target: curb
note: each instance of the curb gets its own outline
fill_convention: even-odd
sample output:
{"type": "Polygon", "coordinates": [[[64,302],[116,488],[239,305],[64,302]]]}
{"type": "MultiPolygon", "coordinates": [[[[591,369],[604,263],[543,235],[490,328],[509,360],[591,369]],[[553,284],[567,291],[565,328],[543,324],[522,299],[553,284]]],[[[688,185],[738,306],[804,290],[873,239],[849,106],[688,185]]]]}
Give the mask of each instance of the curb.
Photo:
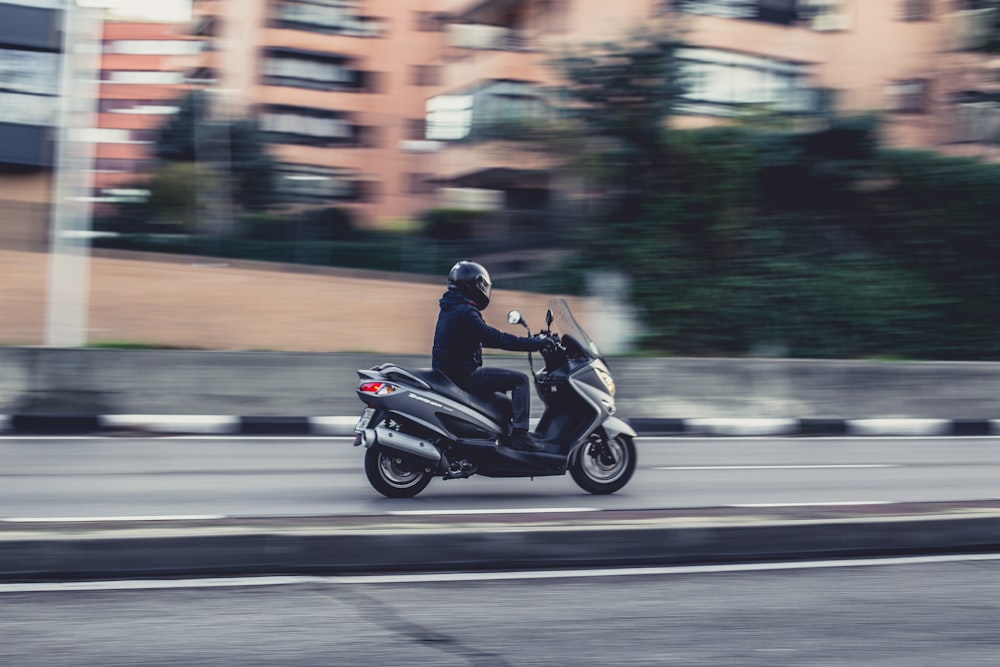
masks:
{"type": "Polygon", "coordinates": [[[511,515],[475,518],[453,515],[426,518],[391,516],[278,517],[157,522],[45,524],[0,524],[0,581],[176,576],[315,574],[453,571],[484,569],[526,569],[743,563],[899,556],[994,553],[1000,548],[1000,503],[993,501],[961,503],[932,503],[895,506],[846,506],[808,513],[804,508],[769,511],[730,508],[596,512],[588,518],[556,511],[529,519],[511,515]]]}
{"type": "MultiPolygon", "coordinates": [[[[357,416],[313,416],[144,415],[0,415],[0,433],[17,435],[58,434],[64,435],[124,431],[164,434],[217,435],[352,436],[357,416]]],[[[805,418],[634,418],[629,421],[640,435],[653,436],[683,435],[740,437],[747,436],[980,436],[1000,435],[1000,419],[929,419],[895,418],[829,419],[805,418]]]]}

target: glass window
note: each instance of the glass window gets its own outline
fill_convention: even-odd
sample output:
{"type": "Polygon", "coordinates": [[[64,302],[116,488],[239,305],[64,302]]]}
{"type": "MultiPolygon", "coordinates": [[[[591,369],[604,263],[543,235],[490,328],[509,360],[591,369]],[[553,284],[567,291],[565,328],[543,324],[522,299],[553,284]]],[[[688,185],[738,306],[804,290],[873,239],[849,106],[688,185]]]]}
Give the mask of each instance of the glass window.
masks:
{"type": "Polygon", "coordinates": [[[809,112],[815,104],[814,89],[809,86],[809,70],[807,65],[750,55],[711,49],[682,49],[677,53],[683,62],[688,88],[685,97],[689,102],[687,111],[717,115],[728,115],[736,107],[744,105],[766,106],[785,112],[809,112]]]}
{"type": "Polygon", "coordinates": [[[171,85],[183,83],[184,79],[184,75],[180,72],[158,71],[103,71],[101,79],[109,83],[122,84],[141,84],[164,85],[171,85]]]}
{"type": "Polygon", "coordinates": [[[307,110],[279,109],[266,110],[261,116],[261,126],[263,131],[282,135],[291,136],[318,143],[340,143],[354,141],[354,129],[347,119],[339,116],[307,110]]]}
{"type": "Polygon", "coordinates": [[[59,91],[59,53],[25,51],[0,48],[0,90],[45,95],[57,95],[59,91]]]}
{"type": "Polygon", "coordinates": [[[0,122],[20,124],[53,126],[57,123],[58,98],[53,96],[46,96],[4,92],[0,90],[0,122]]]}
{"type": "Polygon", "coordinates": [[[288,56],[269,56],[265,61],[263,67],[265,78],[268,84],[319,89],[354,87],[358,79],[357,73],[340,61],[288,56]]]}
{"type": "Polygon", "coordinates": [[[274,6],[272,15],[273,23],[280,27],[362,37],[378,36],[382,31],[382,21],[369,17],[361,16],[359,3],[352,0],[282,0],[274,6]]]}
{"type": "Polygon", "coordinates": [[[202,42],[198,40],[116,40],[105,42],[104,53],[135,55],[191,55],[200,53],[202,49],[202,42]]]}
{"type": "Polygon", "coordinates": [[[426,104],[427,115],[426,138],[432,140],[457,140],[467,137],[471,131],[472,119],[473,97],[469,95],[442,95],[430,99],[426,104]]]}
{"type": "Polygon", "coordinates": [[[293,199],[302,201],[317,200],[353,200],[358,198],[357,175],[349,170],[330,167],[289,164],[279,164],[276,169],[278,174],[279,190],[285,195],[293,199]]]}

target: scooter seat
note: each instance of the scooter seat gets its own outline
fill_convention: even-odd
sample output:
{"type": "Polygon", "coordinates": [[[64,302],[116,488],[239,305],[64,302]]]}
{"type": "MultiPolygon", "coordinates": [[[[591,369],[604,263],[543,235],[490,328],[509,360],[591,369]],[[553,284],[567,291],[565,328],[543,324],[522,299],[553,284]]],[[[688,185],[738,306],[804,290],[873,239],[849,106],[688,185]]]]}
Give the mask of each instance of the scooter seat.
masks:
{"type": "Polygon", "coordinates": [[[433,390],[466,405],[470,405],[481,411],[495,421],[501,424],[505,424],[510,421],[512,414],[511,400],[505,393],[497,393],[487,396],[473,394],[462,389],[443,373],[435,369],[429,368],[407,369],[412,374],[428,383],[433,390]]]}

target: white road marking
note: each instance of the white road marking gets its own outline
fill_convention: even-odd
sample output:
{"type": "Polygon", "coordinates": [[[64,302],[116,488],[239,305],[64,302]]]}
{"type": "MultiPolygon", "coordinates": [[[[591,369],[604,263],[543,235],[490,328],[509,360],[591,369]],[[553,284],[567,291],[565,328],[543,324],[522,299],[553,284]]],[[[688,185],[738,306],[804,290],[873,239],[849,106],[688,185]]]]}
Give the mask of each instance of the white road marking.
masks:
{"type": "Polygon", "coordinates": [[[902,467],[901,465],[893,464],[805,464],[801,465],[730,465],[708,466],[668,466],[652,467],[653,470],[695,471],[712,470],[774,470],[821,469],[848,469],[871,468],[889,468],[902,467]]]}
{"type": "Polygon", "coordinates": [[[391,515],[410,516],[453,515],[481,515],[516,514],[563,513],[598,512],[602,510],[597,508],[581,507],[556,507],[552,508],[521,508],[499,509],[451,509],[429,510],[405,510],[389,511],[385,513],[391,515]]]}
{"type": "Polygon", "coordinates": [[[114,516],[92,517],[23,517],[1,518],[0,522],[13,523],[32,523],[103,522],[153,521],[200,520],[217,520],[227,518],[223,515],[140,515],[136,516],[114,516]]]}
{"type": "Polygon", "coordinates": [[[373,575],[312,576],[276,576],[186,579],[93,581],[0,584],[0,593],[20,593],[94,591],[259,587],[311,584],[335,585],[409,584],[430,583],[479,582],[556,579],[601,578],[629,576],[667,576],[722,573],[902,566],[967,562],[985,562],[1000,561],[1000,554],[965,554],[960,555],[925,556],[791,562],[619,568],[566,570],[545,570],[514,572],[473,572],[373,575]]]}
{"type": "Polygon", "coordinates": [[[824,507],[847,506],[886,505],[894,504],[894,501],[828,501],[824,502],[775,503],[759,503],[737,504],[727,505],[727,507],[736,508],[783,508],[806,507],[824,507]]]}

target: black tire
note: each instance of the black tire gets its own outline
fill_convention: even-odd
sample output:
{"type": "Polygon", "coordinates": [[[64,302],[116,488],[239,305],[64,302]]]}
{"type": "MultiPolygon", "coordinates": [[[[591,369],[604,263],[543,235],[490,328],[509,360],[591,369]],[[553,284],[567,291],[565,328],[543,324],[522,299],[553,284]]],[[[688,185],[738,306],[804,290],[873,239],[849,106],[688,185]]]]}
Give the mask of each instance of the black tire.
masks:
{"type": "Polygon", "coordinates": [[[630,436],[622,434],[609,439],[601,431],[590,435],[590,441],[581,447],[570,466],[570,473],[574,481],[584,490],[593,494],[608,494],[613,493],[624,487],[633,475],[636,466],[637,458],[634,442],[630,436]]]}
{"type": "Polygon", "coordinates": [[[391,498],[408,498],[416,496],[427,486],[433,477],[432,473],[426,470],[424,463],[416,461],[393,450],[375,445],[366,450],[365,461],[365,473],[372,487],[384,496],[391,498]]]}

